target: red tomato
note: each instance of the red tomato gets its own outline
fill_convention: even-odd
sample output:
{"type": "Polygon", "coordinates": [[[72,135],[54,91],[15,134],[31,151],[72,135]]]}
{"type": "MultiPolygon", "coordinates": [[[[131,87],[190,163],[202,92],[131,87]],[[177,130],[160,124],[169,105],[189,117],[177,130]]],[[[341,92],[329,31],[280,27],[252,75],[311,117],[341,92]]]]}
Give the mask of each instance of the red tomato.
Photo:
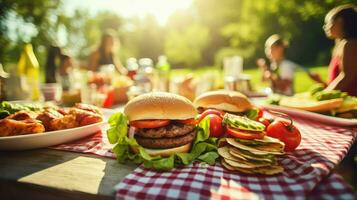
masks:
{"type": "Polygon", "coordinates": [[[210,118],[210,136],[215,137],[219,137],[223,135],[224,133],[224,127],[222,126],[222,122],[223,118],[218,115],[213,114],[209,114],[205,116],[210,118]]]}
{"type": "Polygon", "coordinates": [[[237,138],[244,139],[260,139],[264,138],[265,134],[266,134],[265,132],[255,131],[250,131],[242,130],[230,127],[227,127],[227,133],[232,136],[237,138]]]}
{"type": "Polygon", "coordinates": [[[169,124],[170,122],[170,120],[135,120],[137,121],[132,121],[128,123],[132,126],[133,126],[137,128],[156,128],[165,126],[169,124]]]}
{"type": "Polygon", "coordinates": [[[220,116],[222,119],[224,114],[226,114],[222,111],[217,110],[213,109],[208,109],[204,111],[200,116],[198,120],[198,122],[199,122],[207,116],[207,115],[212,114],[219,116],[220,116]]]}
{"type": "Polygon", "coordinates": [[[265,125],[266,128],[264,129],[268,129],[267,128],[273,121],[273,119],[269,119],[261,117],[261,118],[258,119],[258,121],[265,125]]]}
{"type": "Polygon", "coordinates": [[[285,151],[294,151],[299,145],[301,141],[301,135],[299,130],[290,122],[278,120],[276,120],[268,126],[267,131],[267,135],[278,139],[285,143],[285,151]]]}
{"type": "Polygon", "coordinates": [[[193,118],[189,119],[183,120],[175,120],[180,123],[187,124],[196,125],[197,123],[197,121],[193,118]]]}
{"type": "Polygon", "coordinates": [[[257,116],[258,114],[257,119],[262,118],[264,113],[262,109],[258,108],[255,109],[258,109],[258,113],[257,116]]]}

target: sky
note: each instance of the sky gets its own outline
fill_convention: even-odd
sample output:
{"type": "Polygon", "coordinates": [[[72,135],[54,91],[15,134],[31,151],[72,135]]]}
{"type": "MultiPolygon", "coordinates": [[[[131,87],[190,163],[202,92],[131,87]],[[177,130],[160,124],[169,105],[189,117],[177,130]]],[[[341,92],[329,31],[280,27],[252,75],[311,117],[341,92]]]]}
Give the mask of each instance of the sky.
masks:
{"type": "Polygon", "coordinates": [[[82,9],[87,9],[92,15],[100,11],[110,11],[114,12],[119,15],[125,17],[134,17],[132,16],[143,17],[148,14],[152,14],[157,20],[160,25],[165,25],[170,15],[177,10],[185,9],[191,6],[193,0],[64,0],[63,2],[66,12],[71,15],[75,9],[79,8],[82,9]]]}

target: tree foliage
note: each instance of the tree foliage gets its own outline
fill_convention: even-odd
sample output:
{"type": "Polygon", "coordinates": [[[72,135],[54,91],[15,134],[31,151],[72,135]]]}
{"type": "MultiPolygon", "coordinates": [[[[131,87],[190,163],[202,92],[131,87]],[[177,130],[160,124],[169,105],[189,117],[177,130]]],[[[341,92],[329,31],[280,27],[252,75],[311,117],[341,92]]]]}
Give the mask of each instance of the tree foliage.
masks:
{"type": "Polygon", "coordinates": [[[12,0],[1,0],[0,5],[0,62],[17,62],[20,53],[24,42],[31,42],[39,59],[39,63],[43,65],[47,46],[57,44],[69,50],[76,57],[81,60],[85,60],[94,47],[98,45],[102,32],[109,28],[116,30],[121,43],[118,53],[122,61],[129,57],[148,57],[155,60],[160,54],[166,54],[173,65],[183,67],[194,67],[202,65],[220,65],[222,60],[225,56],[240,55],[245,59],[245,67],[255,67],[255,59],[264,56],[264,41],[272,34],[278,33],[290,41],[290,46],[287,57],[301,64],[327,64],[333,42],[327,39],[322,29],[325,14],[332,8],[338,5],[355,2],[352,0],[291,0],[287,1],[269,0],[193,0],[192,7],[185,10],[179,10],[172,15],[165,26],[160,26],[153,16],[126,18],[110,12],[99,12],[94,15],[85,10],[78,9],[70,15],[64,11],[60,0],[34,0],[30,1],[12,0]],[[23,33],[22,24],[34,26],[36,31],[31,36],[23,33]],[[9,25],[14,19],[17,23],[19,31],[15,31],[16,38],[12,36],[9,30],[9,25]]]}

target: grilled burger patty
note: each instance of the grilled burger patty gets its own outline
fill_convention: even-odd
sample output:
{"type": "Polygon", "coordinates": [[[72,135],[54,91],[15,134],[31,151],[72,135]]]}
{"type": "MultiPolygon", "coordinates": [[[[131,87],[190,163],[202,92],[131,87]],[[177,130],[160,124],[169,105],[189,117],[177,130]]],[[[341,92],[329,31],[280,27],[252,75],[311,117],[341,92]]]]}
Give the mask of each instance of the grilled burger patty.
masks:
{"type": "Polygon", "coordinates": [[[146,129],[139,129],[135,134],[135,135],[147,138],[163,138],[163,137],[167,138],[171,138],[185,135],[191,132],[195,129],[195,125],[179,123],[172,123],[168,125],[163,127],[158,128],[146,129]]]}
{"type": "Polygon", "coordinates": [[[147,148],[156,149],[162,149],[178,147],[190,143],[194,140],[196,135],[196,131],[194,130],[187,134],[178,136],[177,137],[173,137],[153,138],[148,138],[140,136],[136,134],[135,133],[135,138],[139,145],[140,145],[147,148]]]}

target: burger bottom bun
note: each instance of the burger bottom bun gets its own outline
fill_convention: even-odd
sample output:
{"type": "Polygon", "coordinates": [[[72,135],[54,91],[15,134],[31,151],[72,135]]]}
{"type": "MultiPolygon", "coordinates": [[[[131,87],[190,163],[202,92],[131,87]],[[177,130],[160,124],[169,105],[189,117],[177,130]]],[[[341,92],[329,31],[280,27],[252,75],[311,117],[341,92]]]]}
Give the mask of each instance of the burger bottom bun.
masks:
{"type": "MultiPolygon", "coordinates": [[[[191,143],[187,143],[189,144],[185,144],[185,145],[173,148],[165,149],[154,149],[144,148],[149,155],[152,156],[157,156],[168,157],[176,153],[185,153],[189,152],[189,151],[191,147],[191,143]]],[[[131,150],[135,153],[139,153],[139,149],[135,147],[130,146],[131,150]]]]}

